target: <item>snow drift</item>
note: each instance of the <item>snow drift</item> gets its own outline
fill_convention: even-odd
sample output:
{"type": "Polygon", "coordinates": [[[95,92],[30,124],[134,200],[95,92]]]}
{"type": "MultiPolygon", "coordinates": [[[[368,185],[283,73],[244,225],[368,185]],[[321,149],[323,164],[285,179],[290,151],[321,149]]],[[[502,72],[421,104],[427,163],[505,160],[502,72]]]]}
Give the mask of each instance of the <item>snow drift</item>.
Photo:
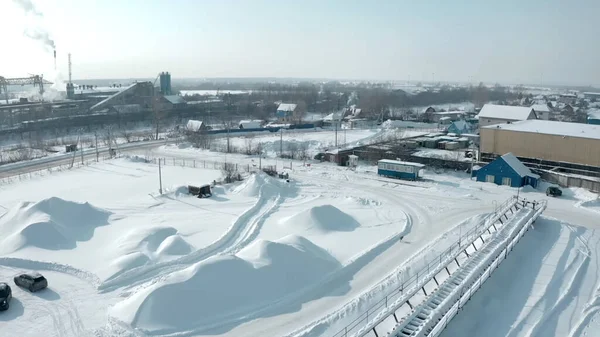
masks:
{"type": "Polygon", "coordinates": [[[165,280],[140,291],[113,307],[111,314],[136,328],[155,333],[164,333],[193,330],[207,324],[212,324],[232,316],[243,315],[268,305],[319,280],[332,271],[341,268],[341,264],[326,251],[305,238],[300,236],[288,236],[276,241],[257,240],[236,255],[213,257],[171,275],[165,280]]]}
{"type": "Polygon", "coordinates": [[[327,204],[310,208],[296,214],[280,222],[281,225],[291,230],[302,231],[332,232],[337,231],[352,231],[359,227],[360,223],[351,216],[332,205],[327,204]]]}
{"type": "Polygon", "coordinates": [[[194,250],[193,246],[183,239],[175,228],[166,226],[168,227],[152,227],[132,230],[120,238],[115,241],[116,247],[110,250],[116,253],[116,257],[112,261],[100,274],[105,278],[112,278],[127,270],[148,264],[161,261],[175,257],[188,254],[194,250]]]}
{"type": "Polygon", "coordinates": [[[5,239],[1,240],[2,252],[12,252],[30,246],[51,250],[70,249],[77,247],[77,242],[90,240],[93,236],[95,228],[107,224],[111,212],[97,208],[87,203],[81,203],[64,200],[55,196],[35,203],[31,202],[23,202],[8,211],[0,220],[0,237],[5,239]]]}

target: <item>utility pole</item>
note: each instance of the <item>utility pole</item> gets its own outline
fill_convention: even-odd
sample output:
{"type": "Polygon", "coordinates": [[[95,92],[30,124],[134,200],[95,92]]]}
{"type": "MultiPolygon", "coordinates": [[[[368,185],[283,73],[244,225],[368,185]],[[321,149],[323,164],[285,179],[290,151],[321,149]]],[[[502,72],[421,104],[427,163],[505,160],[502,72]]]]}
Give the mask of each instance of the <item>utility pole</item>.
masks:
{"type": "Polygon", "coordinates": [[[284,156],[283,155],[283,148],[282,137],[282,133],[283,129],[281,127],[280,132],[280,157],[284,156]]]}
{"type": "Polygon", "coordinates": [[[230,153],[230,132],[231,122],[230,120],[227,124],[227,153],[230,153]]]}
{"type": "Polygon", "coordinates": [[[335,119],[335,113],[333,113],[332,117],[333,123],[334,121],[335,131],[335,145],[336,149],[338,146],[337,128],[338,129],[337,123],[335,119]]]}
{"type": "Polygon", "coordinates": [[[96,131],[95,134],[95,142],[96,156],[96,158],[97,156],[96,161],[99,162],[99,158],[98,141],[98,136],[96,131]]]}
{"type": "Polygon", "coordinates": [[[82,141],[80,141],[80,145],[81,161],[82,166],[84,163],[84,150],[82,141]]]}
{"type": "Polygon", "coordinates": [[[158,158],[159,175],[159,192],[162,196],[162,180],[161,163],[161,158],[158,158]]]}

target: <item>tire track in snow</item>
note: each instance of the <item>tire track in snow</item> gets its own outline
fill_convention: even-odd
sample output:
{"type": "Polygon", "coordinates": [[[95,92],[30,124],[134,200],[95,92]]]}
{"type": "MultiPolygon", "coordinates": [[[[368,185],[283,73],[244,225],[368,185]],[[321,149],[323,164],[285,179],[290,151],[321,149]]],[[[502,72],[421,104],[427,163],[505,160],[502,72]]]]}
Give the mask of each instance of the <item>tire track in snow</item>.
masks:
{"type": "MultiPolygon", "coordinates": [[[[377,243],[370,248],[351,259],[348,263],[341,268],[331,272],[319,281],[297,291],[289,294],[277,301],[266,303],[261,303],[256,306],[254,310],[247,308],[240,312],[234,312],[229,314],[218,321],[214,322],[209,325],[200,326],[194,330],[184,331],[179,331],[172,333],[164,333],[156,334],[165,337],[175,337],[194,336],[222,326],[251,320],[255,318],[263,317],[267,317],[271,315],[276,315],[281,312],[281,308],[306,298],[314,300],[328,295],[332,288],[326,286],[329,284],[346,284],[342,281],[350,280],[354,274],[370,262],[380,254],[401,240],[406,232],[410,229],[411,225],[407,224],[405,231],[399,232],[377,243]]],[[[153,334],[146,332],[149,336],[153,334]]]]}
{"type": "MultiPolygon", "coordinates": [[[[579,321],[572,327],[569,333],[569,337],[573,337],[582,336],[584,331],[587,327],[593,318],[600,310],[600,274],[599,276],[600,266],[599,259],[595,255],[596,275],[596,279],[595,290],[590,300],[587,304],[583,311],[583,315],[579,321]]],[[[596,252],[600,251],[600,237],[599,235],[594,246],[594,251],[596,252]]],[[[592,230],[592,236],[596,236],[596,230],[592,230]]]]}
{"type": "Polygon", "coordinates": [[[100,292],[107,292],[124,287],[131,288],[148,282],[155,283],[172,273],[186,268],[191,265],[204,260],[212,256],[223,254],[241,249],[257,236],[265,217],[272,213],[278,206],[282,199],[279,189],[275,188],[277,194],[273,196],[265,195],[270,187],[271,188],[270,184],[263,184],[260,189],[257,202],[238,217],[223,236],[211,244],[192,253],[173,260],[151,265],[146,265],[134,268],[126,271],[113,278],[107,280],[98,287],[100,292]]]}
{"type": "Polygon", "coordinates": [[[101,283],[100,279],[95,274],[67,265],[54,262],[50,262],[33,260],[13,257],[0,257],[0,266],[3,266],[21,269],[38,270],[38,271],[43,270],[52,271],[67,274],[86,281],[96,287],[101,283]]]}
{"type": "MultiPolygon", "coordinates": [[[[562,251],[559,259],[551,259],[558,261],[555,267],[550,280],[546,285],[542,295],[534,303],[525,317],[514,327],[509,331],[508,336],[517,334],[524,329],[527,324],[532,326],[526,331],[525,336],[531,337],[538,336],[540,330],[549,328],[543,325],[548,322],[550,317],[564,306],[574,290],[579,287],[589,266],[590,258],[589,252],[585,252],[586,246],[583,247],[584,252],[581,252],[576,246],[576,241],[582,242],[577,232],[567,226],[569,232],[567,241],[562,251]],[[574,260],[569,263],[569,256],[573,250],[578,250],[574,260]],[[568,275],[572,275],[569,279],[565,280],[568,275]],[[563,284],[567,287],[561,290],[563,284]],[[536,321],[530,323],[531,318],[536,321]],[[534,319],[540,313],[542,315],[534,319]]],[[[552,246],[552,250],[558,249],[559,242],[552,246]]]]}

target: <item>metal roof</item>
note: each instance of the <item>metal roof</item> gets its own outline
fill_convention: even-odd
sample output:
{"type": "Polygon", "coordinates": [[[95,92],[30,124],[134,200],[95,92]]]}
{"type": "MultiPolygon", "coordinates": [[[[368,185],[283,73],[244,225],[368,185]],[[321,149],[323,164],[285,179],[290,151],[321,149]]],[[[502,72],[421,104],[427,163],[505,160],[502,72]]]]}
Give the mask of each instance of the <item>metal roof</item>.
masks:
{"type": "Polygon", "coordinates": [[[278,105],[277,111],[281,111],[292,112],[295,110],[297,105],[296,104],[288,103],[282,103],[278,105]]]}
{"type": "Polygon", "coordinates": [[[186,104],[186,102],[181,96],[177,95],[167,95],[163,97],[168,101],[173,104],[186,104]]]}
{"type": "Polygon", "coordinates": [[[418,167],[422,168],[426,166],[426,165],[418,163],[401,161],[386,159],[383,159],[378,161],[378,163],[380,163],[393,164],[409,166],[418,167]]]}
{"type": "Polygon", "coordinates": [[[560,136],[565,137],[573,137],[595,139],[600,140],[600,125],[593,125],[587,124],[552,121],[540,120],[527,120],[510,123],[512,124],[501,124],[486,126],[482,129],[499,129],[511,131],[543,134],[560,136]]]}
{"type": "Polygon", "coordinates": [[[481,118],[490,118],[512,120],[527,120],[534,109],[530,107],[512,106],[485,104],[478,115],[481,118]]]}
{"type": "Polygon", "coordinates": [[[530,177],[539,178],[539,175],[532,173],[529,168],[528,168],[516,157],[511,153],[509,152],[500,157],[520,176],[523,177],[529,176],[530,177]]]}

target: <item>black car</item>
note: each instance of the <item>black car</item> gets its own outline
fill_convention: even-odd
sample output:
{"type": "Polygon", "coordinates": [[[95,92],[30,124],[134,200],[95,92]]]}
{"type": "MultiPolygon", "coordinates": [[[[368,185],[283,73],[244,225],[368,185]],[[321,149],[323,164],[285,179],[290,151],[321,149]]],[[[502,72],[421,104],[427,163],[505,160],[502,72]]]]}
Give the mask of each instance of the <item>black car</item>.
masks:
{"type": "Polygon", "coordinates": [[[546,195],[549,196],[558,197],[562,195],[562,191],[557,187],[553,186],[549,186],[546,191],[546,195]]]}
{"type": "Polygon", "coordinates": [[[1,282],[0,285],[0,311],[3,311],[8,309],[9,307],[9,303],[12,298],[12,291],[9,285],[6,283],[1,282]]]}
{"type": "Polygon", "coordinates": [[[36,272],[26,273],[20,274],[14,277],[14,281],[17,286],[28,289],[29,291],[34,292],[47,288],[48,282],[44,276],[36,272]]]}

